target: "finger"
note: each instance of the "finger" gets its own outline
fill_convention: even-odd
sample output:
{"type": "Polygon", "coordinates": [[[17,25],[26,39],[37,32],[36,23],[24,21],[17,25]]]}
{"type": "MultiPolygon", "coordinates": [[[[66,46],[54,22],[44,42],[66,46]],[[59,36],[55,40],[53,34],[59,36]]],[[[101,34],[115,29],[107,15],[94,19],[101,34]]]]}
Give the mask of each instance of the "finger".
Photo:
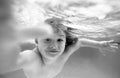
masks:
{"type": "Polygon", "coordinates": [[[110,40],[107,42],[112,43],[114,42],[114,40],[110,40]]]}
{"type": "Polygon", "coordinates": [[[111,45],[117,46],[119,45],[115,43],[111,45]]]}
{"type": "Polygon", "coordinates": [[[120,42],[111,42],[114,44],[120,45],[120,42]]]}
{"type": "Polygon", "coordinates": [[[110,46],[111,48],[118,49],[118,47],[116,46],[110,46]]]}

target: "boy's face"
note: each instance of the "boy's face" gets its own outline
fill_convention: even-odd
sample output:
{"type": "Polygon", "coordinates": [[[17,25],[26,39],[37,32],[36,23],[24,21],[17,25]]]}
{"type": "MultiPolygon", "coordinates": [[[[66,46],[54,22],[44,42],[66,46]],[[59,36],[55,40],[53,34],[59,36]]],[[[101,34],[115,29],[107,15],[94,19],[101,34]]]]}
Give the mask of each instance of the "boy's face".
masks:
{"type": "Polygon", "coordinates": [[[38,46],[39,50],[43,56],[50,59],[55,58],[62,54],[63,53],[65,48],[66,38],[65,33],[62,31],[57,32],[52,34],[48,34],[47,36],[47,34],[44,36],[40,38],[38,38],[38,46]]]}

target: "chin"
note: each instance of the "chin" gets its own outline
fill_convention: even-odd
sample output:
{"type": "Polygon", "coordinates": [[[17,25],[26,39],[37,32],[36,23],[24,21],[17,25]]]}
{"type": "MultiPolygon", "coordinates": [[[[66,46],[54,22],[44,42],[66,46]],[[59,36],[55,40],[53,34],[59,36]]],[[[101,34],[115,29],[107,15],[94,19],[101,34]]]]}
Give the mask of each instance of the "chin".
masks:
{"type": "Polygon", "coordinates": [[[60,55],[58,54],[46,54],[46,58],[50,59],[54,59],[58,57],[60,55]]]}
{"type": "Polygon", "coordinates": [[[45,58],[52,59],[54,59],[60,56],[62,53],[61,51],[57,52],[48,51],[44,51],[42,54],[45,58]]]}

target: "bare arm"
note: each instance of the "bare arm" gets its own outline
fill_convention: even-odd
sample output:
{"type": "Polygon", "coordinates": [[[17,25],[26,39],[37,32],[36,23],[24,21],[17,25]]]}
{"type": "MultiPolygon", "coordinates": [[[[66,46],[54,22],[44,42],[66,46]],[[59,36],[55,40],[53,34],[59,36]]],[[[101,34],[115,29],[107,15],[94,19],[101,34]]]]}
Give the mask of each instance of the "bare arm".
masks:
{"type": "Polygon", "coordinates": [[[71,45],[70,45],[67,47],[66,48],[64,52],[61,57],[63,58],[61,58],[65,64],[66,60],[67,61],[70,56],[71,55],[77,50],[80,48],[80,44],[79,39],[76,39],[74,43],[71,45]]]}
{"type": "Polygon", "coordinates": [[[79,39],[81,44],[81,47],[90,47],[97,48],[101,51],[100,52],[106,53],[104,52],[116,52],[118,48],[119,42],[117,42],[113,40],[102,41],[98,41],[87,39],[79,39]]]}
{"type": "Polygon", "coordinates": [[[101,52],[101,49],[105,51],[105,50],[108,51],[113,51],[114,52],[118,47],[118,43],[114,43],[114,41],[113,40],[107,41],[98,41],[90,39],[82,38],[81,39],[77,39],[79,40],[73,45],[69,47],[68,48],[64,54],[63,55],[64,60],[67,61],[67,60],[70,56],[71,55],[77,50],[81,47],[89,47],[96,48],[100,49],[101,52]]]}
{"type": "Polygon", "coordinates": [[[103,41],[97,41],[89,39],[83,38],[79,39],[77,39],[77,41],[73,44],[71,45],[66,49],[64,54],[67,56],[69,56],[81,47],[92,47],[97,48],[101,47],[102,43],[101,42],[103,41]]]}
{"type": "Polygon", "coordinates": [[[82,39],[79,39],[80,46],[83,47],[90,47],[97,48],[101,47],[102,43],[102,41],[98,41],[90,39],[84,38],[80,38],[82,39]]]}

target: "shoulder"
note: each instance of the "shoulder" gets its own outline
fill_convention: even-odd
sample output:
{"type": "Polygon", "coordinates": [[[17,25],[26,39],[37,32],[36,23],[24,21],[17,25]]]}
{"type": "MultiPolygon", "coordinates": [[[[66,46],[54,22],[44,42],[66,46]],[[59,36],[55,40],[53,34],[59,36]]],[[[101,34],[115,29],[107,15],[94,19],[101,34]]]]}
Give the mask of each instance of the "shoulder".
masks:
{"type": "Polygon", "coordinates": [[[19,53],[19,58],[22,59],[26,59],[31,57],[34,53],[34,51],[32,50],[27,50],[19,53]]]}
{"type": "Polygon", "coordinates": [[[34,51],[32,50],[27,50],[22,52],[21,52],[18,57],[17,62],[18,65],[21,66],[26,65],[32,63],[32,61],[36,59],[36,55],[34,51]]]}

